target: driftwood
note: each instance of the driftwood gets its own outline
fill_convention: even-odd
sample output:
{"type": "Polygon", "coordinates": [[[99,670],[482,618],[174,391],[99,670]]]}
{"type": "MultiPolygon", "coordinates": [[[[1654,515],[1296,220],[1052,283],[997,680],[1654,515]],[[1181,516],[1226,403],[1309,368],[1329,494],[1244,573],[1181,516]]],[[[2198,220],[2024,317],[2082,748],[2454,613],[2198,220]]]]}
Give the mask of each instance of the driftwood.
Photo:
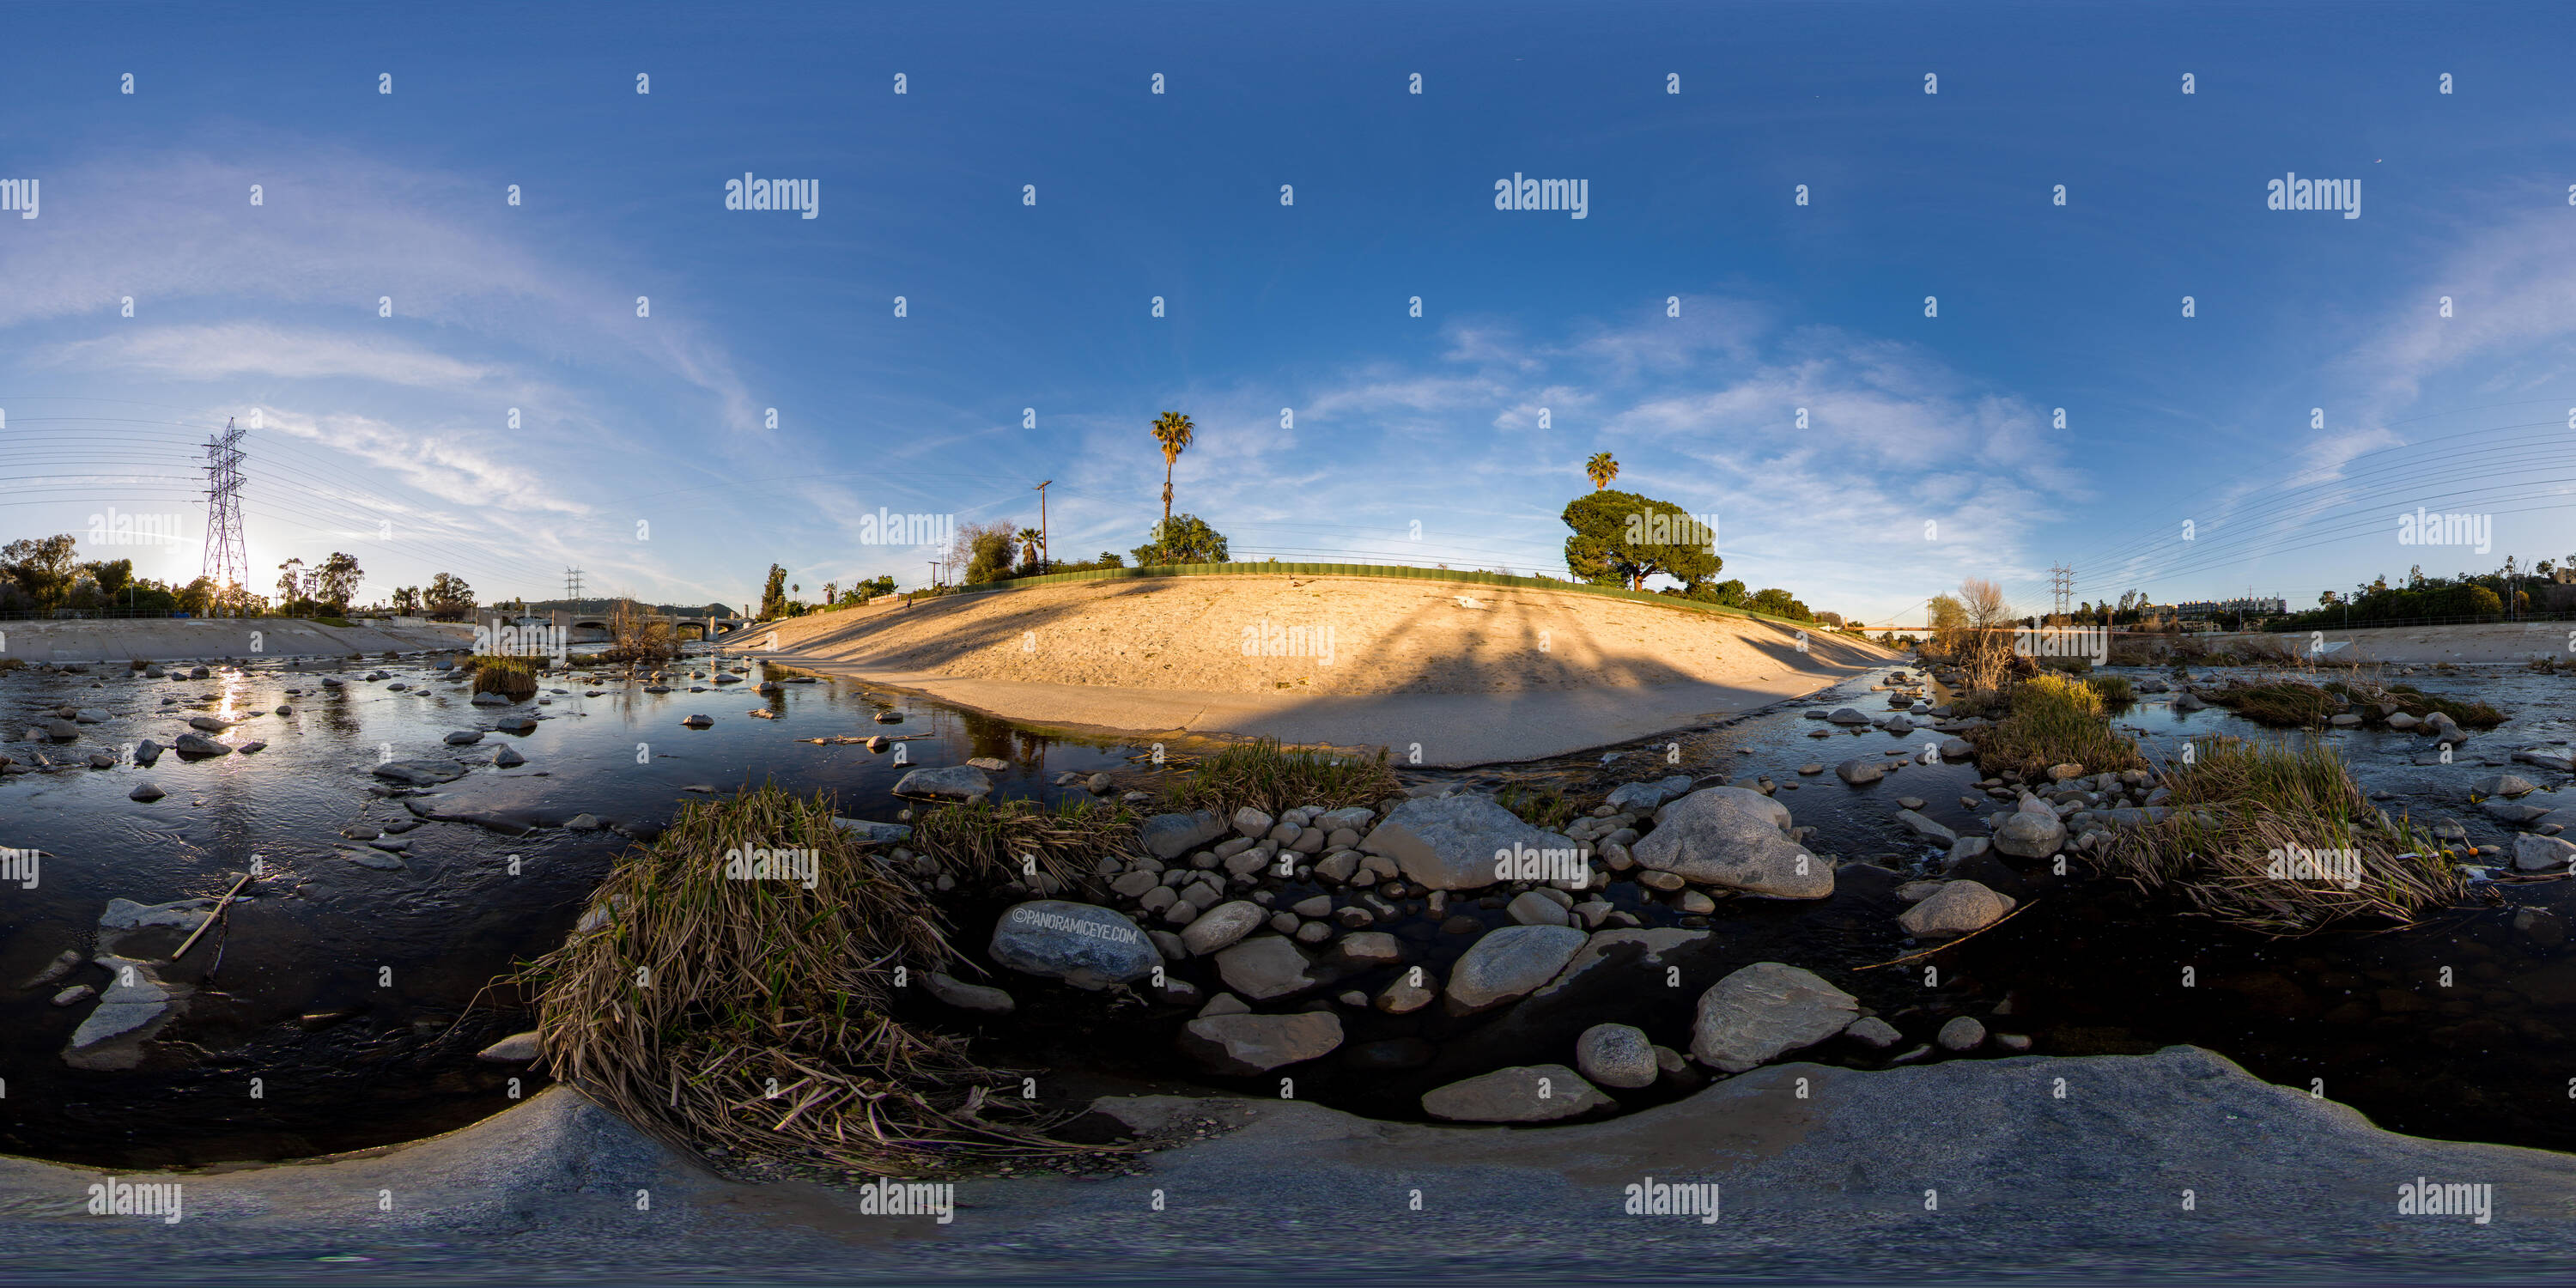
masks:
{"type": "Polygon", "coordinates": [[[218,902],[205,921],[198,927],[172,956],[170,960],[175,963],[187,953],[204,933],[220,919],[237,893],[251,878],[250,874],[244,873],[218,902]]]}

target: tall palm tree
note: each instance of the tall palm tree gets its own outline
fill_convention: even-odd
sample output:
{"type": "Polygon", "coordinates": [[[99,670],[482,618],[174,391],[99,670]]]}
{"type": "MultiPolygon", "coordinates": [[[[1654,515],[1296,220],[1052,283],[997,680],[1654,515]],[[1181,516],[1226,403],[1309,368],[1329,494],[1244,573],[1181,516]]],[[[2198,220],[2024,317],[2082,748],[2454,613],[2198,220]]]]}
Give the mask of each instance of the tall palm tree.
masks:
{"type": "Polygon", "coordinates": [[[1598,452],[1590,458],[1585,468],[1586,474],[1597,490],[1606,488],[1619,472],[1619,466],[1610,452],[1598,452]]]}
{"type": "Polygon", "coordinates": [[[1023,527],[1016,535],[1018,541],[1023,548],[1024,560],[1033,565],[1037,562],[1040,536],[1038,529],[1023,527]]]}
{"type": "Polygon", "coordinates": [[[1172,501],[1171,471],[1179,455],[1193,443],[1194,424],[1189,417],[1177,412],[1164,412],[1153,424],[1152,431],[1161,448],[1167,464],[1167,477],[1162,496],[1165,525],[1170,521],[1172,501]]]}

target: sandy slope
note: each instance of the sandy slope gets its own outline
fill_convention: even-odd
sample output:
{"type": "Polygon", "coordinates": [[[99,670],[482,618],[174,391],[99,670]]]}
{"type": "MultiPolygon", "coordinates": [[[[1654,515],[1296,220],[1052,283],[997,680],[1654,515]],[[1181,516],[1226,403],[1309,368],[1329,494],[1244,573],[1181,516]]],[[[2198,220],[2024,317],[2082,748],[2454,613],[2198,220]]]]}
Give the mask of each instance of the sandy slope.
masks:
{"type": "Polygon", "coordinates": [[[1876,646],[1818,632],[1801,655],[1795,630],[1749,619],[1571,593],[1375,578],[1226,576],[1075,583],[793,619],[777,627],[779,649],[890,672],[1230,694],[1293,692],[1304,694],[1484,693],[1701,683],[1749,684],[1792,670],[1873,665],[1895,656],[1876,646]]]}

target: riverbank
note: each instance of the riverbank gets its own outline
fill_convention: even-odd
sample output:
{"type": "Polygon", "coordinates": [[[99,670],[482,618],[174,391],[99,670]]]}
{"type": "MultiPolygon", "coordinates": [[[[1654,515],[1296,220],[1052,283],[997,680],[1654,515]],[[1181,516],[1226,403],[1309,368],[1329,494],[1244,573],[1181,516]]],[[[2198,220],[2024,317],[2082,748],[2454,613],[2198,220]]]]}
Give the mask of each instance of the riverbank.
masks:
{"type": "Polygon", "coordinates": [[[2249,654],[2280,653],[2293,660],[2307,655],[2313,643],[2323,645],[2322,658],[2337,665],[2379,663],[2396,665],[2463,664],[2524,664],[2541,658],[2576,659],[2576,622],[2545,621],[2325,630],[2321,641],[2304,632],[2241,632],[2178,636],[2118,636],[2118,645],[2147,641],[2166,657],[2179,640],[2184,647],[2223,653],[2240,648],[2249,654]]]}
{"type": "Polygon", "coordinates": [[[1540,758],[1722,720],[1821,689],[1901,656],[1875,644],[1756,619],[1567,592],[1348,577],[1232,576],[1056,585],[823,613],[762,628],[732,650],[822,674],[899,687],[1007,719],[1099,730],[1233,735],[1349,747],[1387,747],[1398,763],[1445,766],[1540,758]]]}
{"type": "Polygon", "coordinates": [[[272,618],[114,618],[0,623],[0,657],[20,659],[30,664],[245,660],[263,657],[333,657],[469,647],[474,639],[469,625],[410,619],[336,627],[304,619],[272,618]]]}
{"type": "Polygon", "coordinates": [[[2423,1140],[2378,1130],[2347,1107],[2259,1081],[2211,1052],[2176,1046],[2145,1057],[2011,1058],[1866,1073],[1803,1062],[1765,1067],[1652,1111],[1594,1124],[1527,1130],[1376,1123],[1296,1100],[1109,1096],[1095,1107],[1148,1139],[1173,1142],[1108,1178],[1038,1177],[956,1181],[954,1218],[867,1215],[855,1188],[727,1182],[562,1088],[457,1132],[407,1145],[298,1164],[112,1179],[183,1184],[182,1220],[87,1215],[92,1171],[0,1158],[0,1277],[201,1283],[269,1281],[289,1263],[365,1260],[373,1277],[460,1283],[588,1282],[714,1276],[736,1283],[911,1282],[976,1274],[1104,1283],[1227,1272],[1300,1282],[1380,1282],[1439,1274],[1530,1280],[1727,1275],[1898,1282],[2120,1271],[2143,1281],[2296,1274],[2455,1283],[2563,1281],[2576,1159],[2543,1151],[2423,1140]],[[2491,1187],[2490,1217],[2400,1214],[2399,1187],[2418,1180],[2491,1187]],[[1714,1182],[1719,1219],[1628,1214],[1627,1186],[1714,1182]]]}

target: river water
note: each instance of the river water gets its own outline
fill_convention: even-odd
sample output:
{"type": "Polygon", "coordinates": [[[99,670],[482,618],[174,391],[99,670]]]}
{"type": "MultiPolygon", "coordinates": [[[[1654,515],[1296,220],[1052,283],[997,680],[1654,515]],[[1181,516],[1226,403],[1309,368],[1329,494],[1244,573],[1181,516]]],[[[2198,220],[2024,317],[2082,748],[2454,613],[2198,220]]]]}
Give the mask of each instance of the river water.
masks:
{"type": "MultiPolygon", "coordinates": [[[[73,741],[0,744],[8,755],[117,752],[116,768],[49,770],[0,779],[0,844],[46,852],[36,887],[0,886],[0,1151],[129,1168],[310,1155],[432,1134],[505,1108],[540,1081],[473,1052],[529,1023],[519,999],[490,981],[558,944],[613,856],[698,793],[764,782],[836,794],[842,815],[892,821],[903,769],[995,756],[998,795],[1056,799],[1058,774],[1135,769],[1136,745],[1031,729],[854,682],[787,683],[763,697],[756,662],[738,685],[714,686],[707,657],[673,665],[665,694],[610,670],[548,678],[539,701],[481,709],[428,658],[257,665],[192,681],[111,671],[0,674],[0,729],[14,730],[64,704],[108,714],[73,741]],[[69,1068],[60,1052],[92,1004],[51,1006],[54,989],[15,989],[63,950],[95,951],[98,918],[112,897],[148,904],[221,894],[257,856],[269,873],[171,976],[203,987],[153,1065],[118,1072],[69,1068]],[[371,791],[380,760],[484,758],[499,744],[526,757],[517,768],[480,767],[441,788],[441,807],[488,823],[427,822],[405,831],[399,871],[362,867],[343,829],[405,825],[406,809],[371,791]],[[244,719],[227,741],[267,740],[253,753],[134,766],[133,743],[172,740],[196,713],[244,719]],[[442,737],[521,712],[539,717],[534,730],[449,748],[442,737]],[[802,738],[913,733],[905,758],[802,738]],[[127,798],[146,779],[168,794],[148,805],[127,798]],[[625,830],[567,830],[583,812],[625,830]]],[[[2576,1055],[2576,958],[2511,927],[2516,906],[2570,910],[2567,882],[2519,885],[2404,932],[2266,940],[2139,909],[2113,882],[1985,865],[1970,874],[2038,907],[1940,958],[1935,980],[1917,964],[1850,971],[1848,987],[1911,1035],[1963,1012],[2057,1054],[2139,1051],[2187,1041],[2226,1053],[2268,1080],[2322,1089],[2389,1127],[2419,1134],[2576,1148],[2564,1079],[2576,1055]]],[[[1349,1052],[1301,1074],[1301,1095],[1377,1116],[1412,1118],[1427,1085],[1506,1064],[1570,1059],[1568,1030],[1615,1017],[1685,1046],[1691,999],[1727,970],[1756,959],[1856,969],[1915,952],[1896,925],[1899,883],[1937,868],[1937,850],[1896,823],[1897,797],[1921,797],[1926,816],[1970,833],[1973,767],[1916,762],[1862,789],[1796,769],[1921,745],[1922,734],[1818,732],[1809,705],[1885,710],[1878,673],[1722,725],[1545,762],[1419,776],[1481,787],[1533,779],[1584,791],[1671,772],[1773,778],[1816,852],[1846,861],[1837,898],[1817,905],[1730,899],[1706,919],[1630,904],[1651,923],[1709,928],[1709,947],[1686,957],[1686,988],[1571,995],[1554,1013],[1494,1024],[1347,1012],[1349,1052]]],[[[2408,679],[2429,691],[2488,701],[2513,717],[2445,765],[2416,765],[2428,742],[2388,731],[2327,733],[2389,810],[2465,824],[2473,843],[2511,845],[2511,833],[2468,804],[2468,784],[2519,747],[2567,740],[2576,710],[2567,679],[2495,667],[2408,679]]],[[[1075,999],[990,1028],[979,1051],[1055,1071],[1055,1094],[1186,1083],[1274,1095],[1270,1081],[1197,1077],[1166,1045],[1125,1040],[1185,1018],[1075,999]]],[[[2198,733],[2271,736],[2221,709],[2177,714],[2159,694],[2120,717],[2158,761],[2198,733]]],[[[1440,971],[1473,939],[1426,923],[1399,927],[1440,971]]],[[[1831,1043],[1803,1055],[1865,1067],[1888,1057],[1831,1043]]],[[[166,955],[175,937],[129,942],[130,955],[166,955]]],[[[105,984],[105,971],[84,966],[64,983],[105,984]]],[[[1492,926],[1508,918],[1470,905],[1462,912],[1492,926]]],[[[2547,788],[2567,777],[2514,767],[2547,788]]],[[[981,950],[970,917],[955,940],[981,950]]]]}

